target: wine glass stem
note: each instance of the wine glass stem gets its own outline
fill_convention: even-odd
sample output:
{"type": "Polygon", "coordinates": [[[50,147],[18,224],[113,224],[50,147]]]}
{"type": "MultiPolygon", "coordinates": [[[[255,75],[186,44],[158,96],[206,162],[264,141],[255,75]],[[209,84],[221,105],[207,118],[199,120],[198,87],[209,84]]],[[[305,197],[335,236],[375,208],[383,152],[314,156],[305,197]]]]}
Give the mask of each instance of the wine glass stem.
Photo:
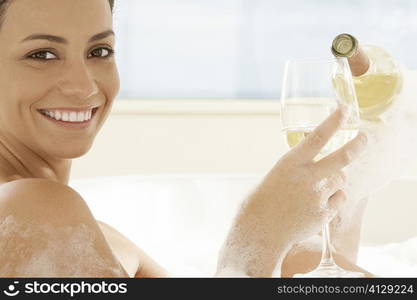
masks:
{"type": "Polygon", "coordinates": [[[334,260],[333,259],[330,247],[329,227],[329,224],[325,224],[327,225],[324,225],[322,234],[323,238],[323,245],[322,256],[320,264],[320,266],[334,266],[335,264],[334,260]]]}

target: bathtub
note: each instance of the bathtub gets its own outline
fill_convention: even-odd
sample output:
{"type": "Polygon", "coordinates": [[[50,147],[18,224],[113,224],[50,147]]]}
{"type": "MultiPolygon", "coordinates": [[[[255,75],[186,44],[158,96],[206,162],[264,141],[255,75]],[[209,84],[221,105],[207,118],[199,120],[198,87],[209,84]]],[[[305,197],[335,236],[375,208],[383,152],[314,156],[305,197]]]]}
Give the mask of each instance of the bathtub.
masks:
{"type": "MultiPolygon", "coordinates": [[[[245,196],[260,179],[262,175],[254,174],[241,175],[233,174],[169,174],[165,175],[97,177],[71,180],[70,185],[83,196],[97,220],[104,221],[117,229],[149,254],[175,276],[181,277],[185,276],[196,277],[213,275],[215,271],[218,251],[226,234],[237,207],[245,196]]],[[[417,277],[417,179],[410,178],[393,182],[378,192],[370,199],[365,218],[362,243],[357,264],[380,276],[417,277]]]]}

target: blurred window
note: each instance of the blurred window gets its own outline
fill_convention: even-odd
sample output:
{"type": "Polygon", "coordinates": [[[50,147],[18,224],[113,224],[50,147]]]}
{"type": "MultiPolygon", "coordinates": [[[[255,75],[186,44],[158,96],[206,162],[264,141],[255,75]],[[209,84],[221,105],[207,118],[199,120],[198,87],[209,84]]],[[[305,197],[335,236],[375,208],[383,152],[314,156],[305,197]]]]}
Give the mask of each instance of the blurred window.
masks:
{"type": "Polygon", "coordinates": [[[118,98],[129,99],[191,98],[222,98],[235,99],[256,98],[279,99],[285,60],[292,58],[321,58],[330,56],[330,44],[334,36],[343,32],[353,33],[362,43],[379,44],[409,68],[417,68],[417,61],[414,56],[416,46],[415,39],[417,32],[417,1],[411,0],[209,0],[116,0],[115,27],[117,34],[117,58],[121,79],[121,91],[118,98]]]}

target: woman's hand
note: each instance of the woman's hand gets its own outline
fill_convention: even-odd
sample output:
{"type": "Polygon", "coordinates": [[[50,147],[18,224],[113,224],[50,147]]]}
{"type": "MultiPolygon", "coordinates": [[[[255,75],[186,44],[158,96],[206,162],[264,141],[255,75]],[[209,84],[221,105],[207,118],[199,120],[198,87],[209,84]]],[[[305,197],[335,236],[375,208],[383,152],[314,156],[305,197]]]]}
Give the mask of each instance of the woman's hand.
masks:
{"type": "Polygon", "coordinates": [[[295,243],[301,241],[319,232],[324,224],[330,221],[337,213],[343,204],[346,198],[344,191],[346,180],[342,169],[356,159],[364,149],[367,142],[366,136],[362,133],[342,147],[329,155],[318,161],[313,160],[320,151],[343,124],[346,115],[343,109],[338,109],[333,113],[298,145],[282,157],[248,198],[244,202],[235,220],[219,256],[217,275],[222,276],[271,276],[277,263],[281,262],[286,252],[295,243]]]}

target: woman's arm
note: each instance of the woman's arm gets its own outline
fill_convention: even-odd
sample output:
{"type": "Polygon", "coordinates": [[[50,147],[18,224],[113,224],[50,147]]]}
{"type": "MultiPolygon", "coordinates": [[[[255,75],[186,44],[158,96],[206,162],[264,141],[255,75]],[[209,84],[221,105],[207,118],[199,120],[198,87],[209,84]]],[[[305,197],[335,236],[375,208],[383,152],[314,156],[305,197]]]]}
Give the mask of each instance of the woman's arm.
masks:
{"type": "Polygon", "coordinates": [[[147,254],[142,250],[138,248],[138,252],[140,256],[141,262],[139,267],[134,277],[137,278],[159,278],[170,277],[170,276],[169,272],[156,262],[147,254]]]}
{"type": "Polygon", "coordinates": [[[113,252],[127,271],[131,277],[142,278],[148,278],[169,277],[168,271],[166,270],[156,262],[145,252],[121,233],[109,225],[101,221],[97,221],[101,229],[113,252]]]}

